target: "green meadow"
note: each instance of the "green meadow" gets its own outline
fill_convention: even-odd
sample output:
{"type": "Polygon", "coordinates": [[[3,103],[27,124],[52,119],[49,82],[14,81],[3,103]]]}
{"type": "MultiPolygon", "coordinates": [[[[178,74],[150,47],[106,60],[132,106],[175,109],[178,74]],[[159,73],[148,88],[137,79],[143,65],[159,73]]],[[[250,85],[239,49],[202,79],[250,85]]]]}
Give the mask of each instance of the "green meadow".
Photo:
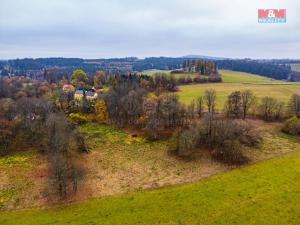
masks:
{"type": "MultiPolygon", "coordinates": [[[[228,70],[219,70],[220,75],[221,74],[223,81],[223,82],[230,83],[235,82],[233,83],[246,82],[266,83],[271,83],[282,82],[280,81],[272,80],[272,79],[265,77],[253,74],[241,72],[234,71],[228,70]]],[[[161,73],[170,74],[171,71],[169,70],[145,70],[144,73],[152,76],[157,73],[161,73]]],[[[187,74],[181,73],[183,74],[178,73],[180,74],[175,74],[173,75],[177,78],[184,76],[184,77],[188,76],[192,77],[192,78],[196,76],[195,74],[187,74]]]]}
{"type": "Polygon", "coordinates": [[[226,70],[220,70],[219,72],[221,75],[224,83],[236,83],[241,82],[241,83],[245,82],[262,83],[275,83],[279,81],[275,80],[265,77],[258,75],[247,73],[234,71],[226,70]]]}
{"type": "MultiPolygon", "coordinates": [[[[283,81],[269,79],[269,78],[253,74],[246,73],[227,70],[219,70],[220,75],[221,74],[223,81],[222,83],[213,83],[197,84],[183,85],[179,86],[179,92],[176,93],[180,96],[180,101],[188,105],[192,100],[196,100],[199,96],[204,95],[205,90],[212,88],[217,91],[217,109],[219,110],[223,109],[225,103],[228,95],[234,91],[248,90],[252,90],[258,99],[267,96],[276,97],[277,99],[286,103],[288,102],[292,94],[296,93],[300,95],[300,83],[291,83],[283,81]]],[[[170,71],[156,70],[149,70],[144,72],[147,74],[152,75],[156,73],[161,73],[170,74],[170,71]]],[[[175,74],[174,77],[187,76],[196,76],[193,74],[175,74]]]]}
{"type": "Polygon", "coordinates": [[[217,94],[217,108],[222,109],[226,101],[227,97],[231,92],[235,91],[244,90],[248,89],[253,91],[256,96],[260,99],[266,96],[276,97],[277,99],[286,103],[288,102],[292,94],[296,93],[300,94],[300,84],[298,83],[293,84],[289,83],[285,84],[254,84],[232,83],[212,83],[208,84],[196,84],[180,86],[178,94],[181,101],[186,104],[190,103],[193,99],[197,99],[199,96],[203,96],[205,91],[206,90],[211,88],[215,90],[217,94]]]}

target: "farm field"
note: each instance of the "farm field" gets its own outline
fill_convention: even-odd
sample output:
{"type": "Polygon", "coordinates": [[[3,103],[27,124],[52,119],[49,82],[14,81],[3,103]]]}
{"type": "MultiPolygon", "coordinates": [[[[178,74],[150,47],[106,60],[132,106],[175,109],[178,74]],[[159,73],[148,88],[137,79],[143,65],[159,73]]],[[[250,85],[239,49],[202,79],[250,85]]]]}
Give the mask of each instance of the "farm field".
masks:
{"type": "Polygon", "coordinates": [[[196,183],[131,194],[92,200],[65,206],[47,209],[32,209],[21,211],[0,213],[0,224],[4,225],[27,224],[112,224],[183,224],[268,224],[299,224],[300,216],[300,194],[299,190],[300,182],[300,153],[290,155],[280,158],[266,161],[247,167],[212,177],[196,183]]]}
{"type": "Polygon", "coordinates": [[[178,94],[181,102],[188,104],[194,99],[196,100],[199,96],[203,95],[206,90],[211,88],[215,90],[217,94],[217,109],[219,110],[223,109],[225,103],[228,95],[234,91],[244,90],[248,89],[253,91],[255,95],[259,98],[266,97],[264,96],[276,97],[277,99],[286,103],[288,102],[292,94],[296,93],[300,94],[300,83],[290,84],[292,83],[286,84],[253,84],[231,83],[232,84],[226,83],[214,83],[212,84],[196,84],[180,86],[178,94]]]}
{"type": "MultiPolygon", "coordinates": [[[[266,83],[276,83],[281,82],[283,81],[273,80],[269,78],[253,74],[241,72],[234,71],[228,70],[219,70],[219,72],[222,76],[223,82],[228,83],[238,83],[247,82],[266,83]]],[[[149,75],[153,75],[156,73],[161,73],[170,74],[171,71],[169,70],[148,70],[144,71],[144,73],[149,75]]],[[[178,78],[178,77],[185,76],[183,77],[189,76],[193,78],[196,75],[192,74],[174,74],[174,76],[178,78]]]]}
{"type": "Polygon", "coordinates": [[[252,83],[250,82],[257,83],[277,83],[282,81],[280,81],[271,79],[263,76],[247,73],[234,71],[228,70],[221,70],[219,71],[222,77],[224,83],[240,83],[247,82],[252,83]]]}

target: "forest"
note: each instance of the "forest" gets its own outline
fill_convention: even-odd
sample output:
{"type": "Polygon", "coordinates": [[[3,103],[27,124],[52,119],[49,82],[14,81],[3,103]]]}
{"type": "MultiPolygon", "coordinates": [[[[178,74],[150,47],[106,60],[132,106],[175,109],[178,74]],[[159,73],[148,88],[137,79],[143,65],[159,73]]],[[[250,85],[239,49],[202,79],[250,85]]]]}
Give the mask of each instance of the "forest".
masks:
{"type": "MultiPolygon", "coordinates": [[[[12,74],[21,76],[25,75],[37,77],[44,73],[45,70],[54,71],[59,74],[70,74],[75,68],[83,69],[87,74],[91,75],[95,74],[99,69],[107,72],[111,71],[120,73],[135,72],[142,72],[145,70],[153,69],[164,70],[175,70],[184,67],[184,62],[191,60],[198,60],[200,59],[161,57],[151,57],[143,59],[139,59],[135,57],[129,57],[125,58],[99,59],[62,58],[57,58],[17,59],[0,62],[1,75],[7,75],[12,74]]],[[[216,60],[213,60],[219,69],[226,69],[236,71],[246,72],[260,75],[275,79],[285,80],[289,78],[292,73],[290,64],[296,62],[289,60],[265,60],[243,59],[220,59],[216,60]]]]}

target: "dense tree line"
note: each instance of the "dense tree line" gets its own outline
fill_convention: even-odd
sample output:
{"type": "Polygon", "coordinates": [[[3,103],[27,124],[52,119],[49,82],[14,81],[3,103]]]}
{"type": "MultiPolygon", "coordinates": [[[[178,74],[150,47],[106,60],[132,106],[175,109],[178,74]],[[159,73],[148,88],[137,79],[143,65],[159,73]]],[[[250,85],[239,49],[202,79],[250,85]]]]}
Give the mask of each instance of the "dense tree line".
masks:
{"type": "Polygon", "coordinates": [[[145,89],[139,87],[139,85],[136,81],[119,79],[112,87],[107,93],[105,93],[103,97],[106,104],[108,110],[109,118],[111,122],[120,126],[131,125],[135,125],[142,113],[143,98],[146,94],[145,89]]]}
{"type": "Polygon", "coordinates": [[[177,80],[178,84],[183,85],[195,83],[215,83],[222,82],[222,80],[221,76],[211,76],[205,77],[207,76],[202,76],[198,75],[193,78],[192,77],[188,75],[187,76],[181,75],[177,80]]]}
{"type": "Polygon", "coordinates": [[[58,86],[55,84],[51,84],[46,81],[35,80],[28,77],[14,77],[10,78],[6,77],[0,77],[0,98],[10,98],[17,99],[21,97],[38,97],[42,96],[49,91],[56,88],[58,86]]]}
{"type": "Polygon", "coordinates": [[[202,75],[214,75],[216,76],[218,74],[216,65],[215,64],[213,61],[199,60],[187,60],[183,62],[183,71],[186,72],[198,73],[202,75]]]}
{"type": "Polygon", "coordinates": [[[133,69],[135,71],[142,71],[151,69],[168,70],[172,70],[179,69],[182,67],[183,63],[186,59],[182,58],[161,57],[160,57],[151,57],[147,58],[143,59],[145,60],[140,60],[135,63],[134,62],[133,69]]]}
{"type": "Polygon", "coordinates": [[[296,71],[292,71],[289,73],[288,80],[288,81],[293,82],[299,82],[300,80],[300,72],[296,71]]]}
{"type": "MultiPolygon", "coordinates": [[[[107,72],[111,69],[114,73],[118,72],[122,73],[127,72],[137,71],[141,72],[149,69],[172,70],[180,69],[186,67],[186,61],[196,61],[200,59],[161,57],[151,57],[143,59],[138,59],[134,57],[130,57],[128,58],[104,59],[94,59],[86,60],[78,58],[49,58],[27,59],[18,59],[6,61],[1,61],[0,66],[1,74],[4,75],[12,74],[21,76],[28,75],[34,77],[40,74],[43,74],[45,69],[48,70],[54,70],[58,74],[70,74],[74,69],[78,68],[84,70],[87,74],[91,76],[99,70],[107,72]]],[[[294,63],[298,61],[280,60],[257,60],[245,59],[241,60],[225,59],[223,60],[213,60],[219,69],[226,69],[257,74],[275,79],[287,80],[291,72],[290,63],[294,63]]]]}
{"type": "Polygon", "coordinates": [[[217,60],[216,63],[219,69],[226,69],[236,71],[246,72],[260,75],[268,77],[274,79],[282,80],[286,80],[291,72],[291,69],[289,65],[274,64],[269,62],[259,62],[255,60],[217,60]]]}
{"type": "Polygon", "coordinates": [[[13,67],[17,69],[41,69],[41,68],[54,66],[63,67],[69,66],[76,67],[80,66],[84,61],[83,59],[77,58],[38,58],[34,59],[30,58],[24,58],[26,59],[21,59],[9,60],[8,63],[13,67]]]}
{"type": "Polygon", "coordinates": [[[179,103],[178,97],[175,95],[168,95],[164,94],[160,95],[163,88],[169,89],[169,80],[164,78],[164,76],[157,76],[149,81],[149,86],[144,84],[143,80],[138,80],[132,77],[116,77],[110,90],[100,96],[105,102],[107,108],[109,121],[114,124],[121,127],[128,126],[145,127],[147,132],[152,139],[156,139],[159,132],[169,128],[185,125],[187,113],[185,107],[179,103]],[[151,98],[147,98],[148,93],[152,90],[159,96],[151,98]]]}

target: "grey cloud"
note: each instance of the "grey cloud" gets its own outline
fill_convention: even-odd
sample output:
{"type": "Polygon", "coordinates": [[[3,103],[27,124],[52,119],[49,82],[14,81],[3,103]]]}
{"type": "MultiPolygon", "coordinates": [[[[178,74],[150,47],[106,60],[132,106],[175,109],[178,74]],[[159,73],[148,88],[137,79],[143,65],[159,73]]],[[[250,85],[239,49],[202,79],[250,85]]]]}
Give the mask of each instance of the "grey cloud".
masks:
{"type": "Polygon", "coordinates": [[[46,0],[0,0],[0,58],[62,56],[67,56],[93,58],[98,57],[118,57],[135,55],[140,57],[165,55],[170,56],[177,56],[187,54],[201,54],[234,57],[265,57],[276,58],[283,57],[300,58],[300,22],[298,14],[300,7],[300,2],[296,0],[278,0],[271,2],[267,0],[212,0],[208,1],[200,0],[154,0],[150,1],[142,0],[46,0]],[[257,24],[257,8],[286,8],[288,13],[288,22],[284,24],[257,24]]]}

